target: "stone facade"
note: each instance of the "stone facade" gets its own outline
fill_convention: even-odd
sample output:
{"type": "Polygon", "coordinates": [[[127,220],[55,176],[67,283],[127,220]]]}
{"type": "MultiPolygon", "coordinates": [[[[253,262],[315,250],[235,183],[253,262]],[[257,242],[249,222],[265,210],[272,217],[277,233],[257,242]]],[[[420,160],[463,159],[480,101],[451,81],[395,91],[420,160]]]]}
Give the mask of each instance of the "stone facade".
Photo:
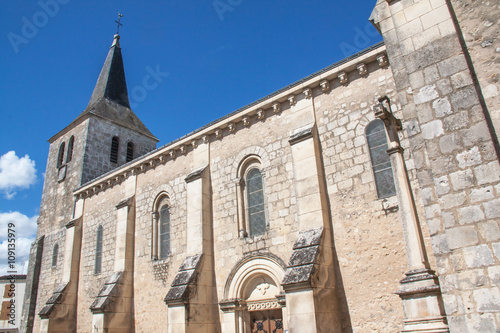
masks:
{"type": "MultiPolygon", "coordinates": [[[[487,73],[483,53],[490,45],[470,54],[463,47],[475,41],[460,39],[465,26],[485,24],[484,37],[497,22],[464,10],[463,3],[437,0],[378,1],[371,18],[384,37],[385,41],[291,85],[155,151],[153,136],[100,117],[89,117],[55,136],[51,141],[38,233],[39,242],[33,246],[27,294],[37,294],[33,323],[24,329],[28,332],[251,332],[256,322],[290,332],[494,332],[500,328],[499,273],[500,168],[495,124],[496,72],[487,73]],[[383,123],[397,196],[379,197],[367,134],[368,124],[383,123]],[[260,172],[259,217],[264,223],[258,233],[249,209],[249,169],[260,172]],[[125,165],[125,143],[120,146],[118,168],[109,163],[111,137],[118,136],[122,143],[133,140],[138,157],[125,165]],[[75,138],[74,155],[62,180],[57,165],[58,149],[72,134],[75,138]],[[53,249],[56,242],[61,250],[57,266],[52,267],[53,249]],[[168,237],[164,228],[164,207],[168,207],[168,237]],[[163,240],[168,239],[168,255],[163,254],[163,240]],[[478,62],[481,69],[477,73],[471,65],[478,62]]],[[[490,3],[477,6],[476,13],[483,13],[490,3]]]]}

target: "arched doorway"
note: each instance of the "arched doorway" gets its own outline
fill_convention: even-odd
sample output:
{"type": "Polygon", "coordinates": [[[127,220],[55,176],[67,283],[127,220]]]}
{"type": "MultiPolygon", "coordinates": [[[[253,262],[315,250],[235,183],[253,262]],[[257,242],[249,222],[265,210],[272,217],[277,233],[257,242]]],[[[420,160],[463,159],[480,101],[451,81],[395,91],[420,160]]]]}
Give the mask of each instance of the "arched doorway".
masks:
{"type": "Polygon", "coordinates": [[[225,295],[226,301],[220,302],[220,308],[224,313],[223,317],[225,332],[246,333],[284,333],[286,328],[286,307],[285,298],[281,286],[284,270],[282,260],[272,255],[259,255],[243,259],[233,270],[226,284],[225,295]]]}

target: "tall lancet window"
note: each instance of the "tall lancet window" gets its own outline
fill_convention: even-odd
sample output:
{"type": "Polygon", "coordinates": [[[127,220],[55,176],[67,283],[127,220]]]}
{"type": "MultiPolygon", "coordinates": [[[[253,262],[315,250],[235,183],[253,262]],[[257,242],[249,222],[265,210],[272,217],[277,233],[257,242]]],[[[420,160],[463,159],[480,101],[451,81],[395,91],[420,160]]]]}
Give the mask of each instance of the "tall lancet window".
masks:
{"type": "Polygon", "coordinates": [[[52,266],[54,269],[57,265],[58,257],[58,249],[59,247],[57,243],[56,243],[53,248],[52,259],[52,266]]]}
{"type": "Polygon", "coordinates": [[[111,143],[110,160],[111,163],[117,163],[118,161],[119,142],[119,138],[115,136],[112,139],[111,143]]]}
{"type": "Polygon", "coordinates": [[[134,156],[134,146],[133,142],[128,142],[127,147],[126,162],[129,162],[133,160],[134,156]]]}
{"type": "Polygon", "coordinates": [[[392,167],[390,157],[387,152],[388,148],[387,139],[384,124],[382,120],[377,119],[368,124],[366,131],[366,135],[369,148],[378,196],[380,198],[384,198],[392,196],[396,194],[396,190],[394,180],[392,167]]]}
{"type": "Polygon", "coordinates": [[[101,272],[102,261],[103,243],[103,228],[100,224],[97,229],[96,236],[95,260],[94,270],[94,274],[100,274],[101,272]]]}
{"type": "Polygon", "coordinates": [[[65,146],[65,142],[62,142],[59,148],[57,163],[57,168],[59,168],[63,165],[64,159],[65,146]]]}
{"type": "Polygon", "coordinates": [[[74,146],[74,136],[71,136],[69,140],[67,153],[66,162],[67,163],[69,163],[72,159],[73,150],[74,146]]]}
{"type": "Polygon", "coordinates": [[[256,167],[252,167],[247,173],[245,179],[247,211],[249,235],[252,236],[263,234],[266,230],[266,224],[263,183],[261,171],[256,167]]]}
{"type": "Polygon", "coordinates": [[[163,259],[167,258],[170,253],[170,213],[168,205],[164,205],[160,208],[159,215],[159,259],[163,259]]]}

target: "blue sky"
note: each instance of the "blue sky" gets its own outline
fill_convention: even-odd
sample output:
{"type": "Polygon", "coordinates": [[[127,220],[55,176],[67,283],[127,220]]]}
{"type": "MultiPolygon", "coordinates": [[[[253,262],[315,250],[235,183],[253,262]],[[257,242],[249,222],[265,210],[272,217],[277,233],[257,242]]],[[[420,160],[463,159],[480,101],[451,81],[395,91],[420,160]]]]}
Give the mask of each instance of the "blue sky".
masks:
{"type": "Polygon", "coordinates": [[[0,157],[0,276],[5,270],[6,226],[9,221],[17,224],[19,262],[25,262],[30,241],[34,238],[49,144],[47,140],[77,117],[86,107],[116,30],[117,11],[123,14],[120,40],[132,109],[159,140],[159,147],[210,122],[375,43],[382,39],[368,21],[376,0],[327,1],[323,0],[298,1],[294,0],[209,0],[145,1],[47,0],[36,1],[18,0],[5,0],[0,3],[0,97],[1,102],[0,157]],[[142,82],[151,71],[160,73],[154,89],[146,90],[142,82]]]}

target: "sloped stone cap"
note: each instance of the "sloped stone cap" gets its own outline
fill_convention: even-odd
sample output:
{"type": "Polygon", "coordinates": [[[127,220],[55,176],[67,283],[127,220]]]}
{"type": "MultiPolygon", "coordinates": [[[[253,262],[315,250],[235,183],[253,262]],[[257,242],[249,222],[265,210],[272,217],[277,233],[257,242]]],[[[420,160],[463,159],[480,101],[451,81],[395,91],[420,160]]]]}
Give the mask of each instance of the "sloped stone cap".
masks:
{"type": "Polygon", "coordinates": [[[297,239],[294,244],[293,249],[297,249],[305,247],[307,247],[315,245],[319,245],[321,241],[322,231],[323,233],[323,228],[317,228],[307,231],[303,231],[299,232],[297,239]]]}
{"type": "Polygon", "coordinates": [[[165,303],[169,304],[178,303],[188,303],[190,293],[194,291],[196,287],[196,279],[199,272],[199,269],[202,257],[202,254],[198,254],[186,258],[181,265],[178,272],[171,285],[171,288],[168,292],[164,299],[165,303]]]}
{"type": "Polygon", "coordinates": [[[52,295],[46,302],[46,304],[39,313],[40,318],[45,319],[49,318],[50,314],[52,313],[58,303],[59,305],[63,296],[64,292],[66,288],[69,283],[62,283],[56,287],[52,295]]]}
{"type": "Polygon", "coordinates": [[[90,307],[90,310],[94,313],[99,313],[112,311],[112,305],[113,301],[119,294],[119,284],[123,276],[123,272],[119,271],[112,274],[101,289],[98,295],[90,307]]]}
{"type": "Polygon", "coordinates": [[[300,232],[294,245],[292,253],[281,285],[286,289],[308,288],[312,287],[311,282],[316,270],[317,260],[319,255],[322,236],[323,228],[319,228],[300,232]]]}

